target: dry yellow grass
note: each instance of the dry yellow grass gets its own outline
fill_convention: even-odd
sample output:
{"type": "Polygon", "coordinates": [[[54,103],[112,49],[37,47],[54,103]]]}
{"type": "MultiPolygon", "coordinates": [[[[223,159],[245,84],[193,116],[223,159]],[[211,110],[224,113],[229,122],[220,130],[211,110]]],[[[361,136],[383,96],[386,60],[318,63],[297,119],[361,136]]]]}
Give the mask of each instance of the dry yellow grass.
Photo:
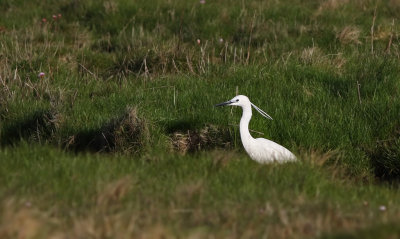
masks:
{"type": "Polygon", "coordinates": [[[320,48],[316,47],[313,46],[313,47],[306,48],[302,50],[300,57],[300,59],[304,62],[302,63],[308,64],[321,63],[325,62],[325,58],[320,48]]]}
{"type": "Polygon", "coordinates": [[[120,179],[114,182],[108,184],[99,194],[97,198],[97,202],[98,206],[103,207],[105,207],[119,202],[130,190],[132,186],[133,182],[129,176],[120,179]]]}
{"type": "Polygon", "coordinates": [[[18,201],[14,199],[10,199],[8,200],[4,200],[1,208],[0,219],[0,238],[13,238],[24,239],[37,238],[42,237],[50,233],[53,227],[57,225],[57,221],[51,218],[48,213],[43,212],[38,210],[36,206],[29,201],[18,201]]]}
{"type": "Polygon", "coordinates": [[[223,237],[236,238],[252,238],[262,235],[272,238],[311,238],[338,231],[357,230],[379,223],[394,221],[400,216],[400,212],[391,209],[391,204],[387,205],[388,210],[381,211],[369,205],[367,201],[353,209],[351,214],[344,205],[323,204],[316,205],[309,201],[305,195],[299,195],[291,200],[290,206],[277,202],[273,203],[266,201],[264,207],[257,209],[248,205],[243,205],[234,207],[228,206],[220,208],[219,212],[208,211],[200,208],[188,208],[185,202],[202,196],[205,192],[204,182],[197,181],[179,186],[176,190],[176,195],[183,201],[177,201],[168,208],[163,208],[153,205],[152,209],[148,207],[142,210],[134,210],[130,207],[125,209],[120,202],[130,183],[128,176],[107,185],[99,193],[97,197],[98,205],[90,206],[84,213],[77,215],[73,213],[66,215],[52,213],[57,208],[49,209],[39,209],[38,205],[30,205],[32,203],[13,200],[4,201],[0,213],[0,238],[16,238],[20,239],[41,238],[63,239],[74,238],[123,238],[175,238],[179,235],[191,238],[219,238],[223,237]],[[204,225],[219,226],[218,230],[214,233],[204,225]],[[245,222],[245,228],[237,225],[245,222]],[[180,205],[186,205],[183,209],[180,205]],[[249,220],[249,214],[253,214],[249,220]]]}
{"type": "Polygon", "coordinates": [[[361,44],[361,41],[359,40],[361,31],[358,27],[354,26],[345,26],[341,31],[336,34],[337,39],[343,44],[349,44],[353,43],[357,44],[361,44]]]}
{"type": "Polygon", "coordinates": [[[198,130],[194,130],[178,131],[173,133],[170,140],[171,141],[172,149],[183,154],[190,152],[196,151],[207,148],[228,147],[231,143],[224,138],[225,134],[224,130],[219,129],[214,125],[207,125],[198,130]]]}
{"type": "Polygon", "coordinates": [[[333,54],[324,54],[324,52],[318,47],[315,46],[311,47],[305,48],[297,54],[299,54],[299,59],[303,64],[324,67],[329,68],[333,70],[336,74],[341,74],[343,66],[346,64],[346,60],[341,53],[333,54]]]}
{"type": "Polygon", "coordinates": [[[325,0],[320,3],[320,5],[315,14],[316,16],[320,15],[325,11],[331,11],[335,10],[344,5],[348,3],[350,1],[348,0],[325,0]]]}

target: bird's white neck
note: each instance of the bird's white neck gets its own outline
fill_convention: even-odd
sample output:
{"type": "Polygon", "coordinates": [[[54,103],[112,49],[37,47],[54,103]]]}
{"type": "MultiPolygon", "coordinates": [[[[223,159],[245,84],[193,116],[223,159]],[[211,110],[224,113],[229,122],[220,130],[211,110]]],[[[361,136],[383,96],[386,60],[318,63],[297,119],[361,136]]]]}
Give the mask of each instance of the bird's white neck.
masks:
{"type": "Polygon", "coordinates": [[[243,111],[243,113],[240,122],[240,132],[241,140],[245,148],[254,138],[250,135],[249,128],[248,128],[250,120],[252,116],[252,112],[251,105],[250,105],[242,107],[243,111]]]}

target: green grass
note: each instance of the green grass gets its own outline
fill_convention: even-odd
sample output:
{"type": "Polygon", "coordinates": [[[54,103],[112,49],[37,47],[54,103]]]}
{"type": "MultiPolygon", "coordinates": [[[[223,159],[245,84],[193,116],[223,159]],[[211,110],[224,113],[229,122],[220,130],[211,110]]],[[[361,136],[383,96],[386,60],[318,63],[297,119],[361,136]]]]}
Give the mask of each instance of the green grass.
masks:
{"type": "Polygon", "coordinates": [[[208,1],[204,4],[194,1],[110,1],[31,1],[1,1],[0,6],[0,79],[0,204],[0,237],[42,238],[52,236],[82,238],[158,237],[301,238],[319,237],[323,238],[394,237],[399,235],[400,196],[398,190],[400,175],[400,105],[399,97],[400,81],[398,26],[392,23],[400,11],[400,5],[393,1],[243,1],[208,1]],[[300,158],[298,163],[282,165],[260,165],[252,161],[243,151],[237,126],[241,115],[240,108],[214,108],[214,104],[230,99],[237,93],[246,95],[275,119],[269,122],[255,113],[250,125],[253,136],[269,138],[288,148],[300,158]],[[63,16],[55,21],[51,16],[59,13],[63,16]],[[44,78],[38,78],[39,71],[46,74],[44,78]]]}

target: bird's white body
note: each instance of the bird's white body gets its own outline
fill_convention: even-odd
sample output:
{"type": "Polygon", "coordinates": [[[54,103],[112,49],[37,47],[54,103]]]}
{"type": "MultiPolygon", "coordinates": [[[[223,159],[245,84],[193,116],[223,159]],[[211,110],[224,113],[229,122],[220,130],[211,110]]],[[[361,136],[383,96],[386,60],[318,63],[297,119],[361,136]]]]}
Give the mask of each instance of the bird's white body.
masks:
{"type": "Polygon", "coordinates": [[[260,163],[281,162],[296,161],[296,156],[284,147],[270,140],[262,138],[253,138],[250,133],[248,127],[250,120],[252,116],[252,106],[261,114],[265,117],[272,119],[270,116],[253,104],[250,101],[246,96],[240,95],[235,97],[231,100],[218,105],[234,105],[242,107],[243,113],[240,122],[240,134],[242,143],[246,151],[251,158],[256,161],[260,163]]]}

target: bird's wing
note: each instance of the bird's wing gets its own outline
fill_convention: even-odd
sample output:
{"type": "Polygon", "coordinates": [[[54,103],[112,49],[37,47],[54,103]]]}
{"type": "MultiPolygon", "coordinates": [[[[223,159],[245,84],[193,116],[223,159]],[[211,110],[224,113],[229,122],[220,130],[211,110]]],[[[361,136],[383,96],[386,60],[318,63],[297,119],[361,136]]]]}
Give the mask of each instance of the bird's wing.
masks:
{"type": "Polygon", "coordinates": [[[296,158],[294,154],[284,147],[270,140],[262,138],[257,138],[256,141],[259,146],[260,152],[258,153],[271,158],[270,160],[280,161],[295,160],[296,158]]]}

